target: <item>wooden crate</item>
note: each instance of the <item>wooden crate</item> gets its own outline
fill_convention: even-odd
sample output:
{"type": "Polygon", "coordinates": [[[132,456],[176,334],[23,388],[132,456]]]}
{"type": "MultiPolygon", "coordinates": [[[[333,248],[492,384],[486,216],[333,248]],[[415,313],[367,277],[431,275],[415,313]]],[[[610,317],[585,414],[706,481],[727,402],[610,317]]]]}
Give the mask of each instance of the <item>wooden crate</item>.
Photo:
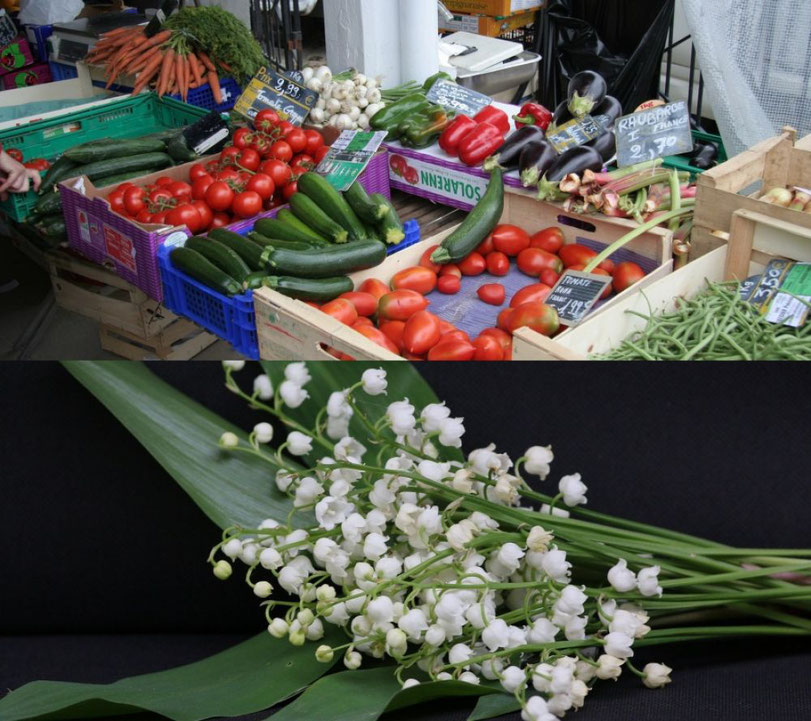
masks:
{"type": "Polygon", "coordinates": [[[145,338],[113,326],[100,324],[100,339],[102,348],[117,355],[132,360],[190,360],[218,340],[217,336],[208,333],[191,321],[183,318],[177,318],[157,334],[147,338],[145,338]]]}
{"type": "MultiPolygon", "coordinates": [[[[739,221],[739,236],[733,230],[733,219],[737,211],[741,210],[777,221],[779,227],[795,226],[799,232],[811,230],[811,214],[803,213],[763,202],[757,197],[774,187],[811,187],[811,135],[796,142],[796,130],[786,127],[778,137],[767,140],[699,176],[692,240],[692,258],[698,257],[723,244],[727,237],[734,250],[742,240],[740,247],[730,253],[727,278],[743,280],[752,270],[746,259],[755,261],[755,270],[764,266],[774,251],[780,252],[779,244],[764,251],[756,244],[750,245],[746,232],[746,221],[739,221]],[[752,188],[759,183],[760,189],[747,195],[739,194],[752,188]]],[[[796,245],[788,245],[789,250],[796,249],[796,245]]]]}
{"type": "Polygon", "coordinates": [[[456,14],[450,21],[440,17],[439,24],[439,30],[450,32],[464,31],[495,38],[507,33],[532,25],[536,22],[538,11],[533,10],[508,16],[496,17],[485,15],[456,14]]]}
{"type": "MultiPolygon", "coordinates": [[[[332,360],[326,348],[332,348],[359,360],[400,360],[399,356],[390,353],[350,328],[302,302],[288,298],[266,287],[254,292],[260,355],[263,359],[332,360]]],[[[605,243],[612,243],[637,225],[630,221],[599,217],[582,218],[563,213],[559,207],[538,201],[528,194],[508,192],[505,196],[505,207],[502,222],[513,223],[533,232],[552,225],[560,225],[569,242],[574,242],[577,237],[595,238],[605,243]],[[561,223],[563,220],[576,221],[579,227],[561,223]]],[[[390,257],[381,266],[351,275],[356,286],[368,278],[378,278],[387,282],[400,270],[417,264],[427,248],[440,242],[455,229],[455,225],[390,257]]],[[[642,280],[638,287],[642,287],[672,272],[672,232],[656,229],[633,241],[628,248],[658,262],[659,269],[642,280]]],[[[522,329],[514,336],[514,360],[523,360],[540,335],[528,329],[522,329]]],[[[635,286],[619,295],[594,314],[598,316],[636,290],[635,286]]]]}

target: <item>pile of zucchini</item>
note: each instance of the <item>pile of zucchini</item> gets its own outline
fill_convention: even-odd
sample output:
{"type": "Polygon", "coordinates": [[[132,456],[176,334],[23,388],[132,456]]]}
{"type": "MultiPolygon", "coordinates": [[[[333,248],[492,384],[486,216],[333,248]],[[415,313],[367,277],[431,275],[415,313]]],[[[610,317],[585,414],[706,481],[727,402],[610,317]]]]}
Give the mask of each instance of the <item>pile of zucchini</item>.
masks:
{"type": "Polygon", "coordinates": [[[147,175],[173,165],[193,161],[199,158],[188,146],[181,128],[174,128],[134,139],[115,139],[109,138],[87,142],[65,151],[52,165],[43,179],[37,204],[27,217],[25,222],[51,240],[66,239],[62,208],[57,186],[61,181],[82,175],[86,176],[99,187],[115,185],[135,177],[147,175]]]}
{"type": "Polygon", "coordinates": [[[194,237],[187,240],[185,246],[171,250],[170,258],[173,265],[208,287],[229,297],[250,289],[269,287],[293,298],[317,302],[326,302],[354,289],[348,274],[377,266],[386,259],[387,244],[399,244],[405,237],[403,226],[391,202],[381,194],[368,195],[360,184],[356,182],[344,195],[335,190],[325,178],[315,173],[306,173],[298,181],[298,192],[290,198],[290,208],[281,209],[275,219],[259,219],[246,237],[223,229],[211,230],[206,237],[194,237]]]}

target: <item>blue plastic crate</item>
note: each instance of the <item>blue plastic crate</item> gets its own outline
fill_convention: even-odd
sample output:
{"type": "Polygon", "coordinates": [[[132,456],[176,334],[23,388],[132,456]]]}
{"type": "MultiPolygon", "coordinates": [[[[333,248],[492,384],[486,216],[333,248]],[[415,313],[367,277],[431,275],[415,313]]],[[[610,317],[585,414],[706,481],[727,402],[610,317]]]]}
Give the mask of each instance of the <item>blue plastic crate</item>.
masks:
{"type": "Polygon", "coordinates": [[[37,59],[41,62],[48,62],[49,58],[49,49],[47,41],[53,32],[53,25],[49,24],[47,25],[26,25],[26,32],[29,42],[36,51],[37,59]]]}
{"type": "Polygon", "coordinates": [[[419,225],[416,220],[405,221],[404,228],[406,236],[405,239],[396,245],[388,247],[387,251],[387,255],[391,255],[407,248],[421,241],[421,233],[419,225]]]}
{"type": "Polygon", "coordinates": [[[170,311],[190,319],[227,341],[241,354],[253,360],[259,359],[258,339],[253,301],[253,291],[229,298],[209,288],[172,266],[169,255],[173,248],[163,244],[158,250],[158,259],[164,295],[163,303],[170,311]]]}
{"type": "Polygon", "coordinates": [[[75,66],[67,64],[55,62],[49,62],[49,65],[53,81],[60,81],[74,79],[78,77],[78,72],[75,66]]]}
{"type": "MultiPolygon", "coordinates": [[[[186,102],[192,105],[210,110],[215,110],[219,112],[226,112],[232,109],[235,104],[242,93],[241,87],[231,78],[221,78],[220,84],[224,102],[218,105],[214,101],[214,97],[209,84],[207,83],[200,87],[190,90],[186,102]]],[[[179,100],[181,99],[180,94],[168,96],[179,100]]]]}

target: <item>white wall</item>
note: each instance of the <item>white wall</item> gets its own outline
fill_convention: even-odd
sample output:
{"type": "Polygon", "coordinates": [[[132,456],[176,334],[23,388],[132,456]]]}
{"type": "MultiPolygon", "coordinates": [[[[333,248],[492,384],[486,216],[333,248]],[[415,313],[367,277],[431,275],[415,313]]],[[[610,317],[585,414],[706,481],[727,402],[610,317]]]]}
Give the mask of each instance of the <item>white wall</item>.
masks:
{"type": "Polygon", "coordinates": [[[201,0],[201,5],[208,5],[219,6],[235,15],[238,18],[247,26],[250,28],[250,4],[249,0],[201,0]]]}

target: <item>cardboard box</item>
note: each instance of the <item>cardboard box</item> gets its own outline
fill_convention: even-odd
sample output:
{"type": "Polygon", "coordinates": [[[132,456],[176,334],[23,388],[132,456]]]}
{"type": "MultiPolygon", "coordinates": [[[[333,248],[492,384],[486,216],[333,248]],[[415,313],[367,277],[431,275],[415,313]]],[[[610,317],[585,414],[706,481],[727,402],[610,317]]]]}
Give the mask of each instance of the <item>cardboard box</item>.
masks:
{"type": "Polygon", "coordinates": [[[546,4],[544,0],[444,0],[444,4],[451,12],[470,13],[499,17],[541,8],[546,4]]]}
{"type": "Polygon", "coordinates": [[[452,20],[446,20],[440,16],[439,29],[444,31],[455,32],[463,31],[495,38],[535,23],[538,13],[537,11],[530,11],[504,17],[494,17],[482,15],[456,14],[452,20]]]}
{"type": "MultiPolygon", "coordinates": [[[[345,325],[300,301],[289,298],[267,288],[254,291],[254,298],[260,356],[266,360],[335,360],[327,349],[334,349],[357,360],[400,360],[399,356],[392,354],[345,325]]],[[[532,233],[552,225],[560,225],[568,243],[590,241],[606,245],[620,238],[637,225],[628,221],[597,216],[580,217],[564,213],[558,206],[538,201],[526,194],[509,192],[505,196],[505,205],[502,222],[516,224],[532,233]]],[[[639,283],[606,303],[591,316],[595,318],[640,289],[672,273],[672,232],[657,228],[629,243],[629,249],[648,260],[654,270],[639,283]]],[[[377,278],[387,283],[395,273],[418,263],[423,253],[455,230],[455,226],[389,257],[381,266],[350,275],[356,286],[368,278],[377,278]]],[[[528,329],[521,329],[515,334],[513,344],[513,360],[523,360],[537,352],[537,347],[545,341],[555,344],[557,340],[549,340],[528,329]]],[[[521,285],[528,285],[533,281],[527,277],[521,285]]],[[[481,302],[472,297],[470,307],[481,302]]],[[[494,319],[499,309],[492,308],[494,319]]],[[[561,354],[566,354],[566,348],[562,346],[561,354]]],[[[473,280],[484,282],[480,277],[473,280]]]]}

